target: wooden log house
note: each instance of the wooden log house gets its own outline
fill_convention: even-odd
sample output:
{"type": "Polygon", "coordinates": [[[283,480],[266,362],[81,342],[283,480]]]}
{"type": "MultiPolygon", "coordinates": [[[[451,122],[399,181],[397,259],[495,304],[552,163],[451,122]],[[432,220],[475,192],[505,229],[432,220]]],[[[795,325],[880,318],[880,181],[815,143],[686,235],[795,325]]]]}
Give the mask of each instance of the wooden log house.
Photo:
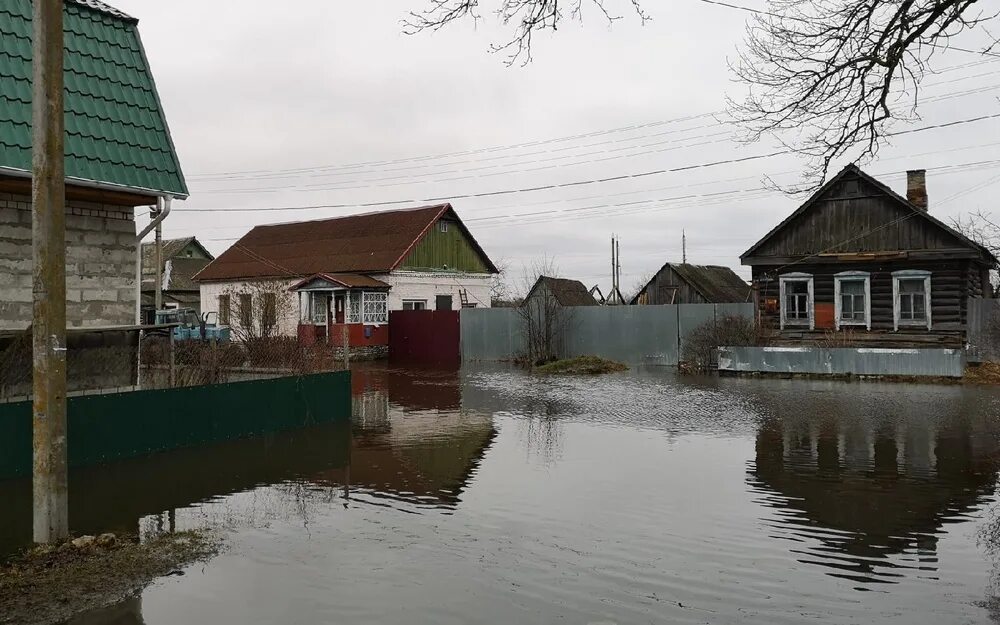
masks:
{"type": "Polygon", "coordinates": [[[776,329],[783,343],[870,344],[897,347],[930,346],[963,347],[969,298],[992,297],[990,270],[997,268],[998,260],[990,251],[929,214],[924,170],[908,171],[906,199],[852,164],[840,171],[801,206],[741,256],[741,263],[751,266],[755,302],[761,322],[776,329]]]}

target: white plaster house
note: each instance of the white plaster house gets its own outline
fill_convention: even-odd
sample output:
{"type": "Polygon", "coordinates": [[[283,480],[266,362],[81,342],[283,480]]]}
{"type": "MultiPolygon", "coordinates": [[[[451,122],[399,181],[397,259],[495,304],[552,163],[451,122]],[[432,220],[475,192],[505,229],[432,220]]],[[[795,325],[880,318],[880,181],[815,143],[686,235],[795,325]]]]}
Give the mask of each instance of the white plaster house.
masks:
{"type": "Polygon", "coordinates": [[[271,284],[266,292],[287,291],[291,295],[294,306],[279,306],[275,315],[280,334],[299,337],[304,343],[325,342],[349,325],[351,347],[388,344],[388,312],[395,310],[457,310],[463,307],[490,307],[490,281],[497,270],[449,203],[427,207],[362,214],[336,218],[261,226],[257,226],[194,277],[200,283],[202,312],[218,312],[221,323],[240,324],[240,311],[249,305],[258,311],[265,308],[251,300],[233,301],[233,293],[253,291],[252,285],[271,284]]]}

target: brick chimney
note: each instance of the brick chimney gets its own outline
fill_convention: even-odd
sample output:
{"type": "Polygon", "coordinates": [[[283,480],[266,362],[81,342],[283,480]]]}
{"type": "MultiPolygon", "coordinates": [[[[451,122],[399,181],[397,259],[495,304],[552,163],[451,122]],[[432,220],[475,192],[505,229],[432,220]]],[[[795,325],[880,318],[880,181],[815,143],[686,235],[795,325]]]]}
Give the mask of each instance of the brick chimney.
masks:
{"type": "Polygon", "coordinates": [[[926,184],[925,170],[921,169],[917,170],[911,170],[907,171],[907,200],[918,208],[924,211],[928,211],[928,198],[926,184]]]}

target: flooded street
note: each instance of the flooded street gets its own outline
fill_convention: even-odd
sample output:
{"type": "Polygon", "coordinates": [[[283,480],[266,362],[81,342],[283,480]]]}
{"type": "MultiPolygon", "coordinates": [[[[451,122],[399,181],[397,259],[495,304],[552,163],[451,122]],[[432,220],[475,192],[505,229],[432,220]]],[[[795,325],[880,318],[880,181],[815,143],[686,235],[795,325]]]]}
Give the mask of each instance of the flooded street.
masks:
{"type": "MultiPolygon", "coordinates": [[[[537,378],[506,368],[467,368],[459,372],[411,372],[371,366],[354,370],[353,421],[75,471],[70,484],[73,532],[213,528],[229,543],[224,554],[169,578],[108,610],[78,616],[72,625],[207,623],[801,623],[990,623],[1000,616],[990,608],[1000,591],[1000,559],[995,559],[995,488],[1000,461],[1000,391],[977,387],[679,377],[670,369],[651,369],[593,378],[537,378]]],[[[5,554],[30,539],[30,481],[0,481],[2,542],[5,554]]]]}

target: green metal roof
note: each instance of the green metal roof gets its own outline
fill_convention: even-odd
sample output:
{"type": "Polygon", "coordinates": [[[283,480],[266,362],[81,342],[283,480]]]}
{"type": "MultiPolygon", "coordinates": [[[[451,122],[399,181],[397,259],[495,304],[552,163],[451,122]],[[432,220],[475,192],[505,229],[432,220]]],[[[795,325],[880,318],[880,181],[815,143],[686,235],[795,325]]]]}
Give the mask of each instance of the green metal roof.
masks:
{"type": "MultiPolygon", "coordinates": [[[[96,0],[70,0],[65,3],[64,23],[65,41],[64,74],[66,139],[65,144],[65,171],[68,178],[119,186],[132,190],[187,197],[187,189],[139,36],[136,20],[96,0]]],[[[5,0],[0,7],[0,167],[24,171],[31,170],[31,114],[32,0],[5,0]]]]}

